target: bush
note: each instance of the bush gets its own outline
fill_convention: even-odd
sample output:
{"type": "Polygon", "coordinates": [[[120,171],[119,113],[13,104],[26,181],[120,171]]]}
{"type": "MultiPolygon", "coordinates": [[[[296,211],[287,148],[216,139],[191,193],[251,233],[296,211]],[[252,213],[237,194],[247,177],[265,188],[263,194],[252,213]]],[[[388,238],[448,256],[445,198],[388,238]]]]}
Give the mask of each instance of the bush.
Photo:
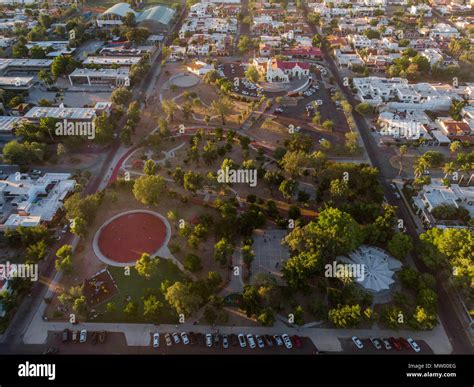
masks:
{"type": "Polygon", "coordinates": [[[184,267],[191,272],[196,272],[202,269],[201,258],[196,255],[192,254],[188,254],[185,259],[184,262],[184,267]]]}

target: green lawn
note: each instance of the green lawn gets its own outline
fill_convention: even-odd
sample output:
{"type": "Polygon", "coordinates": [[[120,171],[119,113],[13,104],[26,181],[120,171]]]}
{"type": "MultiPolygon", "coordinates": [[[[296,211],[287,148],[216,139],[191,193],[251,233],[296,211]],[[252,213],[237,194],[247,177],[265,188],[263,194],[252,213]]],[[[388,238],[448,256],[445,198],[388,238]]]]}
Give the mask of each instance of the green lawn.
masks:
{"type": "Polygon", "coordinates": [[[170,308],[160,290],[160,286],[163,281],[168,280],[172,283],[186,280],[186,277],[173,262],[165,259],[161,259],[158,265],[157,273],[151,278],[147,279],[139,275],[134,268],[131,268],[129,277],[125,275],[124,268],[118,267],[108,267],[110,272],[117,284],[119,291],[120,292],[108,301],[95,308],[95,309],[103,314],[91,321],[98,322],[126,322],[149,323],[177,323],[177,317],[176,312],[170,308]],[[152,320],[143,316],[143,305],[142,298],[151,294],[155,295],[162,303],[163,307],[157,319],[152,320]],[[128,295],[138,306],[138,313],[134,316],[127,315],[123,311],[126,304],[128,295]],[[117,309],[113,312],[108,312],[106,309],[107,302],[113,302],[117,309]]]}

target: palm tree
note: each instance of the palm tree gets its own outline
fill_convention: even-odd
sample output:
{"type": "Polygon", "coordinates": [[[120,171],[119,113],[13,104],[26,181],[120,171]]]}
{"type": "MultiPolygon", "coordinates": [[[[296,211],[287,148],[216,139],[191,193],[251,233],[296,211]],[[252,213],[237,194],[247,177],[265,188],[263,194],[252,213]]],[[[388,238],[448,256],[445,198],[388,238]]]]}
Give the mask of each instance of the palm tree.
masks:
{"type": "Polygon", "coordinates": [[[400,154],[400,158],[399,162],[400,166],[399,175],[402,175],[403,167],[403,156],[408,152],[408,148],[406,145],[402,145],[399,149],[400,154]]]}
{"type": "Polygon", "coordinates": [[[461,143],[459,141],[455,141],[451,143],[449,148],[452,155],[452,158],[454,158],[454,157],[457,152],[461,147],[461,143]]]}
{"type": "MultiPolygon", "coordinates": [[[[461,179],[460,179],[459,183],[460,185],[464,178],[464,173],[469,174],[469,173],[471,169],[471,165],[468,163],[466,163],[462,165],[461,164],[460,168],[459,168],[462,173],[461,179]]],[[[472,177],[472,175],[469,180],[470,182],[472,177]]]]}
{"type": "Polygon", "coordinates": [[[414,173],[416,178],[420,178],[427,169],[429,167],[429,163],[425,158],[421,157],[415,162],[414,167],[414,173]]]}
{"type": "Polygon", "coordinates": [[[445,173],[445,177],[446,179],[448,175],[452,175],[455,171],[455,166],[453,162],[448,162],[450,163],[446,163],[443,168],[443,172],[445,173]]]}

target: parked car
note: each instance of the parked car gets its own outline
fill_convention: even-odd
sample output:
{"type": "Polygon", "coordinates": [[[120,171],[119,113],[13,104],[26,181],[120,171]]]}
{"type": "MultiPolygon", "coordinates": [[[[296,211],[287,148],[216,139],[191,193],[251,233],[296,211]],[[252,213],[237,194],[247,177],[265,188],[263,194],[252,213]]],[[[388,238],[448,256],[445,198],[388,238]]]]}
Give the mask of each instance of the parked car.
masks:
{"type": "Polygon", "coordinates": [[[67,342],[69,339],[69,329],[64,329],[63,332],[62,336],[62,340],[63,342],[67,342]]]}
{"type": "Polygon", "coordinates": [[[169,346],[173,346],[172,345],[171,335],[168,333],[166,333],[165,336],[166,345],[169,347],[169,346]]]}
{"type": "Polygon", "coordinates": [[[384,345],[386,350],[391,350],[392,348],[392,347],[388,339],[382,337],[381,339],[384,345]]]}
{"type": "Polygon", "coordinates": [[[227,335],[223,335],[222,338],[222,342],[224,350],[225,348],[226,350],[229,346],[228,336],[227,335]]]}
{"type": "Polygon", "coordinates": [[[190,344],[193,345],[197,344],[197,338],[195,333],[194,332],[190,332],[189,334],[190,344]]]}
{"type": "Polygon", "coordinates": [[[265,343],[266,341],[267,346],[272,347],[273,347],[273,341],[270,335],[264,335],[265,343]]]}
{"type": "Polygon", "coordinates": [[[101,343],[105,343],[106,339],[106,331],[101,331],[99,334],[99,342],[101,343]]]}
{"type": "Polygon", "coordinates": [[[78,338],[78,331],[76,330],[74,330],[72,334],[72,340],[73,342],[77,342],[78,338]]]}
{"type": "Polygon", "coordinates": [[[153,334],[153,346],[154,348],[158,348],[159,346],[159,342],[160,334],[158,332],[153,334]]]}
{"type": "Polygon", "coordinates": [[[219,346],[221,341],[221,336],[220,334],[216,334],[214,337],[214,344],[217,346],[219,346]]]}
{"type": "Polygon", "coordinates": [[[421,349],[415,341],[411,338],[407,338],[407,341],[410,345],[413,350],[418,353],[419,351],[420,353],[421,349]]]}
{"type": "Polygon", "coordinates": [[[92,341],[91,339],[92,345],[96,345],[98,340],[98,336],[97,332],[93,331],[95,332],[92,332],[91,337],[92,341]]]}
{"type": "Polygon", "coordinates": [[[281,346],[284,345],[282,338],[278,335],[275,335],[274,338],[277,345],[277,346],[281,346]]]}
{"type": "Polygon", "coordinates": [[[256,344],[254,338],[251,334],[247,334],[247,336],[246,337],[250,347],[251,348],[253,349],[256,348],[256,344]]]}
{"type": "Polygon", "coordinates": [[[291,339],[293,342],[296,348],[301,348],[302,346],[302,342],[301,338],[297,335],[293,335],[291,338],[291,339]]]}
{"type": "Polygon", "coordinates": [[[238,340],[241,347],[242,348],[246,347],[247,344],[245,338],[244,334],[239,334],[238,336],[238,340]]]}
{"type": "Polygon", "coordinates": [[[259,348],[264,348],[265,345],[263,339],[260,335],[256,335],[256,340],[259,348]]]}
{"type": "Polygon", "coordinates": [[[79,338],[80,343],[82,343],[86,342],[87,338],[87,331],[84,329],[80,331],[80,340],[79,338]]]}
{"type": "Polygon", "coordinates": [[[181,335],[181,339],[182,337],[183,344],[188,345],[190,342],[188,337],[186,333],[187,332],[182,332],[181,335]]]}
{"type": "Polygon", "coordinates": [[[380,350],[382,347],[380,340],[376,338],[372,337],[370,337],[370,340],[374,347],[378,350],[380,350]]]}
{"type": "Polygon", "coordinates": [[[231,345],[234,346],[240,345],[239,344],[239,342],[236,334],[231,334],[229,337],[231,345]]]}
{"type": "Polygon", "coordinates": [[[405,338],[401,337],[398,340],[400,344],[401,344],[403,348],[411,350],[411,346],[405,338]]]}
{"type": "Polygon", "coordinates": [[[396,198],[399,199],[401,199],[401,197],[399,193],[397,192],[394,193],[396,198]]]}
{"type": "Polygon", "coordinates": [[[320,106],[323,105],[323,101],[319,99],[316,101],[318,103],[316,104],[320,106]]]}
{"type": "Polygon", "coordinates": [[[364,346],[362,342],[357,336],[353,336],[352,339],[353,343],[355,344],[357,348],[362,349],[364,346]]]}
{"type": "Polygon", "coordinates": [[[402,348],[401,344],[399,342],[396,338],[392,337],[390,337],[389,340],[392,346],[398,351],[400,351],[402,348]]]}
{"type": "Polygon", "coordinates": [[[174,332],[172,335],[173,339],[175,344],[179,344],[181,341],[179,336],[178,333],[174,332]]]}
{"type": "Polygon", "coordinates": [[[283,334],[281,337],[287,349],[291,349],[293,346],[292,342],[290,338],[287,334],[283,334]]]}
{"type": "Polygon", "coordinates": [[[206,333],[206,346],[208,347],[212,347],[212,334],[208,333],[207,335],[206,333]]]}

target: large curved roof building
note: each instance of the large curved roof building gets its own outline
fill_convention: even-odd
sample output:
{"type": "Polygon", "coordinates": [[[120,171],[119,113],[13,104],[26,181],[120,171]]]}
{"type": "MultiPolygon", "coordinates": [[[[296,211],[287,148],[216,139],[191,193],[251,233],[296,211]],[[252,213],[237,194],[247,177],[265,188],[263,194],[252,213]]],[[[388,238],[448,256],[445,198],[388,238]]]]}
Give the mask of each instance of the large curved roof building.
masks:
{"type": "Polygon", "coordinates": [[[176,11],[168,7],[160,5],[146,9],[139,13],[133,10],[129,4],[125,3],[117,3],[97,17],[97,23],[100,28],[113,28],[122,25],[125,17],[129,13],[135,14],[135,20],[139,26],[148,28],[153,32],[162,32],[166,31],[170,28],[175,15],[176,11]]]}

